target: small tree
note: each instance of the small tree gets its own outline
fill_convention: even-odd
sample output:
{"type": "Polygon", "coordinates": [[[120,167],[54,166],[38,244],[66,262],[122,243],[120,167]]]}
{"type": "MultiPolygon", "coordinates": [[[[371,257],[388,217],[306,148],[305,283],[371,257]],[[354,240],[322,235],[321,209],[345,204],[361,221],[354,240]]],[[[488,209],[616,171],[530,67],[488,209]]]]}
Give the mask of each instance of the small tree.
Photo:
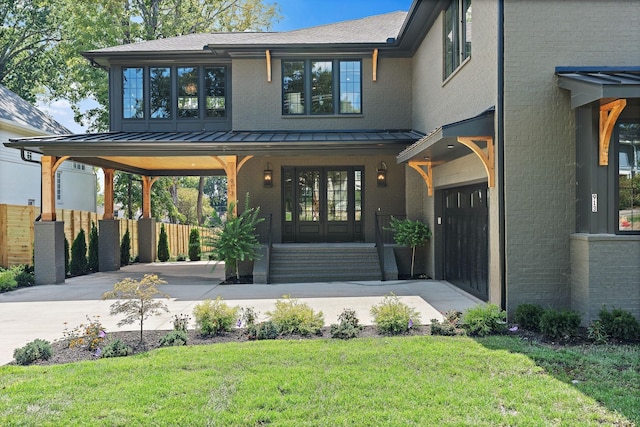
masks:
{"type": "Polygon", "coordinates": [[[88,257],[88,270],[92,272],[99,272],[99,239],[97,227],[96,227],[94,222],[92,221],[91,225],[91,229],[89,238],[88,257]]]}
{"type": "Polygon", "coordinates": [[[103,294],[102,299],[119,299],[110,306],[110,315],[124,314],[126,316],[116,324],[121,326],[139,321],[140,327],[140,342],[143,343],[143,324],[146,319],[153,315],[160,315],[162,311],[167,312],[169,311],[166,305],[163,301],[154,299],[154,297],[169,298],[169,295],[158,290],[156,286],[167,283],[163,280],[159,279],[158,275],[145,274],[141,281],[137,281],[130,278],[126,278],[121,281],[114,284],[114,289],[103,294]]]}
{"type": "Polygon", "coordinates": [[[130,237],[129,230],[127,229],[121,241],[120,248],[120,262],[121,266],[125,266],[129,264],[131,255],[130,251],[131,247],[130,237]]]}
{"type": "Polygon", "coordinates": [[[418,220],[414,221],[407,219],[401,220],[392,216],[390,222],[390,228],[394,233],[394,239],[397,244],[410,246],[412,250],[411,271],[411,277],[415,276],[414,275],[415,255],[416,247],[424,245],[432,235],[428,226],[424,223],[418,220]]]}
{"type": "Polygon", "coordinates": [[[198,228],[194,228],[190,230],[189,243],[189,259],[192,261],[199,261],[201,258],[201,247],[200,234],[198,228]]]}
{"type": "Polygon", "coordinates": [[[231,269],[235,274],[237,279],[239,279],[239,265],[240,261],[248,260],[250,261],[256,258],[259,244],[256,234],[256,226],[265,219],[258,217],[260,208],[249,208],[249,195],[247,192],[245,203],[245,210],[238,216],[233,214],[235,202],[230,203],[227,220],[213,238],[210,246],[213,246],[213,253],[216,259],[225,262],[225,266],[231,269]]]}
{"type": "Polygon", "coordinates": [[[85,233],[82,228],[74,240],[71,247],[70,274],[73,276],[81,275],[86,273],[88,269],[87,256],[87,249],[85,233]]]}
{"type": "Polygon", "coordinates": [[[70,249],[68,240],[65,235],[64,242],[64,252],[65,272],[65,276],[70,273],[70,249]]]}
{"type": "Polygon", "coordinates": [[[170,256],[168,241],[168,237],[164,225],[162,223],[159,237],[158,248],[158,252],[157,257],[161,262],[165,262],[169,260],[170,256]]]}

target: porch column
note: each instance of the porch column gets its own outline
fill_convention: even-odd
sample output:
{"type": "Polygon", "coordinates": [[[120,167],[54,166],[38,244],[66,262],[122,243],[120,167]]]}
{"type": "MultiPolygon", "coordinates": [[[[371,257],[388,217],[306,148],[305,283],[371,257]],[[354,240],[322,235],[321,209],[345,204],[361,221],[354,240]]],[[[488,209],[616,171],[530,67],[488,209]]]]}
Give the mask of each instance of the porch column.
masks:
{"type": "Polygon", "coordinates": [[[57,158],[52,156],[41,156],[41,181],[42,189],[41,212],[41,221],[56,221],[55,200],[55,170],[54,168],[57,158]]]}
{"type": "Polygon", "coordinates": [[[156,180],[147,176],[142,176],[142,198],[143,196],[142,205],[142,218],[151,218],[151,186],[156,180]]]}
{"type": "Polygon", "coordinates": [[[232,202],[235,203],[234,207],[233,214],[237,216],[237,174],[247,161],[254,157],[252,156],[246,156],[238,163],[238,156],[214,156],[213,158],[220,164],[225,171],[227,179],[228,209],[232,202]]]}
{"type": "Polygon", "coordinates": [[[105,189],[104,187],[104,210],[103,219],[108,220],[114,219],[114,178],[115,170],[110,168],[103,168],[105,189]]]}
{"type": "Polygon", "coordinates": [[[120,244],[119,221],[114,219],[104,219],[98,221],[99,235],[98,243],[99,267],[99,271],[116,271],[120,269],[120,244]]]}
{"type": "Polygon", "coordinates": [[[156,234],[156,221],[151,215],[151,187],[158,177],[142,176],[143,195],[142,210],[142,218],[138,220],[138,238],[139,260],[143,263],[150,263],[155,262],[157,253],[156,234]]]}

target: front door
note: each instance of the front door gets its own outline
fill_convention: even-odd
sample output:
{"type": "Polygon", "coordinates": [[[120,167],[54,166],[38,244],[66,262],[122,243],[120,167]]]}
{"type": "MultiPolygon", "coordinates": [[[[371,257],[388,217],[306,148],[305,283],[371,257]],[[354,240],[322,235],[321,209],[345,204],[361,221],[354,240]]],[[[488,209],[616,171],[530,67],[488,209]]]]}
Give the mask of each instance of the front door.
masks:
{"type": "Polygon", "coordinates": [[[362,186],[363,168],[359,167],[304,167],[283,169],[284,211],[284,242],[349,242],[362,240],[362,186]]]}

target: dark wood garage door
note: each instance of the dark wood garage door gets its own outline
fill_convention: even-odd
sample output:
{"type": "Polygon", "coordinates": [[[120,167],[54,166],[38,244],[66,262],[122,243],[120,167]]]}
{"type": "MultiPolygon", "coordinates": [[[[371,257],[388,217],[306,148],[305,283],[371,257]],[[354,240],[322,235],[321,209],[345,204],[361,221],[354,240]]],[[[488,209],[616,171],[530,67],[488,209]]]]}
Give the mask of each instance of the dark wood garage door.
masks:
{"type": "Polygon", "coordinates": [[[487,186],[468,186],[445,190],[443,196],[444,210],[444,279],[466,291],[484,300],[488,300],[488,219],[487,186]]]}

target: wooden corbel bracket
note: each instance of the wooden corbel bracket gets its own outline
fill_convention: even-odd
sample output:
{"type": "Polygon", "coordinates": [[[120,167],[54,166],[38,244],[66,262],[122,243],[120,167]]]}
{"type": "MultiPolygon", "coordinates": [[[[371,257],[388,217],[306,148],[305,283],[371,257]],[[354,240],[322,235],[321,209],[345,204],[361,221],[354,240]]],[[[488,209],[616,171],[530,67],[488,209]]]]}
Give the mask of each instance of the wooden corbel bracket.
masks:
{"type": "Polygon", "coordinates": [[[429,161],[409,161],[408,165],[419,173],[422,177],[424,181],[427,186],[428,192],[428,196],[433,196],[433,186],[432,163],[429,161]],[[422,168],[426,166],[426,170],[422,168]]]}
{"type": "Polygon", "coordinates": [[[477,137],[457,137],[458,142],[464,145],[470,149],[479,157],[483,164],[487,173],[488,179],[488,187],[492,189],[495,185],[495,167],[493,137],[481,136],[477,137]],[[486,141],[487,147],[486,152],[477,145],[476,141],[486,141]]]}
{"type": "Polygon", "coordinates": [[[609,163],[609,147],[611,138],[615,124],[622,111],[626,105],[626,99],[619,99],[600,106],[599,135],[599,166],[607,166],[609,163]]]}

